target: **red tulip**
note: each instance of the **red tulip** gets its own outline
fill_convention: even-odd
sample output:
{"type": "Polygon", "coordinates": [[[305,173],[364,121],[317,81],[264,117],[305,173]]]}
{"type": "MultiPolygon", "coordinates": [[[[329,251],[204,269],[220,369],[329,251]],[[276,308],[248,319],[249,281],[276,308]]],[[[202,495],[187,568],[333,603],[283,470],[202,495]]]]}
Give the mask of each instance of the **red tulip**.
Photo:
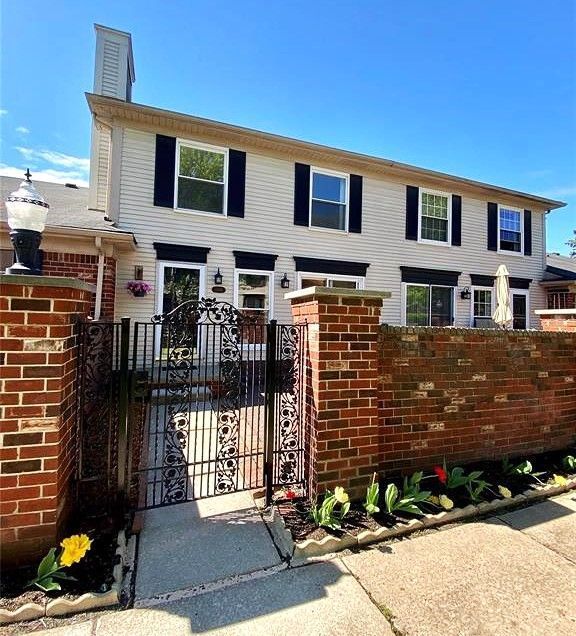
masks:
{"type": "Polygon", "coordinates": [[[445,470],[440,466],[436,466],[435,468],[434,466],[434,471],[438,477],[441,483],[445,484],[447,481],[447,474],[445,470]]]}

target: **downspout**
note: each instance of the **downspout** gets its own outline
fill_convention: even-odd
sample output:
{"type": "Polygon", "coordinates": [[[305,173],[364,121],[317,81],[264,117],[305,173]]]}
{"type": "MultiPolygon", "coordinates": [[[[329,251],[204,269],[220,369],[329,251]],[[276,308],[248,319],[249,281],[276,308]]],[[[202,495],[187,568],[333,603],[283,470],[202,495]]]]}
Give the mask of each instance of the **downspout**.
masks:
{"type": "Polygon", "coordinates": [[[95,237],[95,245],[98,251],[97,281],[96,282],[96,292],[94,316],[94,320],[99,320],[101,312],[104,275],[105,256],[102,247],[102,241],[101,237],[95,237]]]}

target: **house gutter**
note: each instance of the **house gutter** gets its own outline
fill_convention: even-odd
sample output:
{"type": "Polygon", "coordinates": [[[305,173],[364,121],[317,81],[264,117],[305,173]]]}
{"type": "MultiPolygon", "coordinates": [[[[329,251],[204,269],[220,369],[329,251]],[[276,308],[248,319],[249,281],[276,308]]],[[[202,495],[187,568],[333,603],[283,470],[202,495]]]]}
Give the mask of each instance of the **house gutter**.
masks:
{"type": "Polygon", "coordinates": [[[100,320],[102,302],[103,284],[104,275],[105,257],[102,247],[102,240],[99,236],[95,238],[95,245],[98,251],[97,281],[96,282],[96,294],[95,303],[94,320],[100,320]]]}

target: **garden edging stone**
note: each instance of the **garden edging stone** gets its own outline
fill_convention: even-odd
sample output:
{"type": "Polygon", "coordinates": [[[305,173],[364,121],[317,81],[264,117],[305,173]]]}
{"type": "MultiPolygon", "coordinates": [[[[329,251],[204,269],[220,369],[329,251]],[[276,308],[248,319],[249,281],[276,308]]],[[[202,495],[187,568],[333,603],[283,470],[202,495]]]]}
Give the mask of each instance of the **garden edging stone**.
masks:
{"type": "Polygon", "coordinates": [[[412,519],[403,524],[397,524],[389,528],[381,527],[376,530],[361,530],[357,536],[345,533],[341,538],[329,534],[321,539],[307,539],[295,542],[281,515],[274,505],[266,519],[274,536],[280,540],[295,560],[318,557],[357,546],[361,546],[409,535],[419,530],[427,529],[465,520],[505,509],[517,507],[529,502],[549,498],[576,488],[576,476],[563,485],[547,484],[528,489],[522,493],[510,498],[496,499],[489,502],[482,502],[476,505],[470,504],[462,508],[455,508],[449,511],[423,515],[420,519],[412,519]]]}
{"type": "Polygon", "coordinates": [[[74,599],[69,599],[62,597],[45,601],[41,604],[37,603],[28,603],[12,611],[0,608],[0,625],[37,619],[45,616],[50,617],[61,616],[106,607],[118,605],[120,601],[120,594],[122,587],[123,571],[126,560],[126,538],[124,530],[120,530],[117,539],[117,547],[115,553],[119,558],[119,562],[113,567],[113,583],[110,590],[101,593],[93,592],[88,592],[74,599]]]}

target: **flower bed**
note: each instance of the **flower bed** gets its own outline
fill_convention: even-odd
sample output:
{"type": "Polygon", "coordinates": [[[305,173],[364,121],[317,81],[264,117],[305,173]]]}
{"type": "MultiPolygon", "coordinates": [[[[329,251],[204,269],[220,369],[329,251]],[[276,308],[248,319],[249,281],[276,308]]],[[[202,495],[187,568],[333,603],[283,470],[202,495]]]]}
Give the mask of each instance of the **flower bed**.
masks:
{"type": "Polygon", "coordinates": [[[34,587],[26,587],[28,582],[37,576],[37,566],[24,568],[3,575],[0,587],[0,625],[39,618],[46,616],[59,616],[118,604],[123,572],[126,543],[124,530],[117,534],[109,532],[103,532],[94,538],[90,547],[83,557],[66,568],[66,574],[76,580],[61,581],[62,590],[44,592],[34,587]]]}
{"type": "Polygon", "coordinates": [[[367,499],[363,502],[349,503],[344,491],[329,492],[314,505],[290,490],[278,494],[272,514],[272,528],[278,538],[283,541],[287,552],[296,557],[318,556],[339,550],[405,535],[420,530],[490,513],[554,495],[576,487],[576,453],[571,451],[544,454],[508,462],[481,462],[465,468],[440,466],[426,474],[419,472],[402,479],[372,481],[367,487],[367,499]]]}

